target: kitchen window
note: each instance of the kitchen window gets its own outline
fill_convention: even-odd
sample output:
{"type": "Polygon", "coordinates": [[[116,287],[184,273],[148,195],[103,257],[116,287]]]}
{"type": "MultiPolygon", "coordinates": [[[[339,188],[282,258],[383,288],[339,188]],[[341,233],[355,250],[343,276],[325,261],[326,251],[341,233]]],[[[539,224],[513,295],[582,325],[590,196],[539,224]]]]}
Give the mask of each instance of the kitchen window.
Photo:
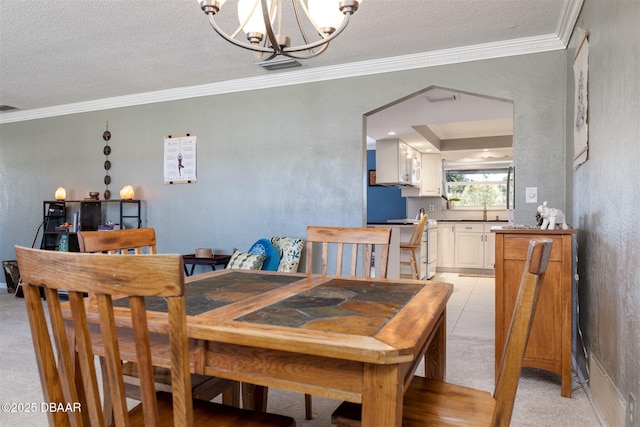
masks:
{"type": "Polygon", "coordinates": [[[506,208],[507,180],[508,168],[486,168],[464,169],[447,169],[445,166],[445,187],[446,193],[449,199],[460,199],[454,203],[459,207],[478,208],[506,208]]]}

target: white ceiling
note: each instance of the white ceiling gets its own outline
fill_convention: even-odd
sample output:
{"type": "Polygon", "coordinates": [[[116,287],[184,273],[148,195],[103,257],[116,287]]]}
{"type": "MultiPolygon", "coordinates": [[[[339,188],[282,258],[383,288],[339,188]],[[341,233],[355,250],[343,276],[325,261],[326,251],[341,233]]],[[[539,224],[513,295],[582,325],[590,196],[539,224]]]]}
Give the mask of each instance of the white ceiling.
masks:
{"type": "MultiPolygon", "coordinates": [[[[252,53],[232,45],[216,35],[195,0],[59,0],[46,2],[25,0],[0,0],[0,105],[10,105],[18,110],[0,112],[0,123],[79,112],[258,88],[376,73],[565,48],[583,0],[364,0],[344,32],[319,57],[302,61],[302,67],[269,72],[258,66],[252,53]]],[[[493,111],[491,117],[476,116],[440,118],[427,124],[421,117],[412,118],[411,126],[430,125],[434,132],[446,135],[452,122],[473,121],[475,132],[488,125],[504,127],[504,111],[496,112],[485,106],[484,111],[493,111]]],[[[372,137],[377,138],[389,121],[418,112],[417,108],[403,109],[397,107],[380,116],[379,130],[373,130],[374,116],[370,116],[372,137]]],[[[461,100],[475,100],[471,95],[462,95],[461,100]]],[[[412,101],[425,103],[421,95],[412,101]]],[[[237,19],[233,12],[227,22],[237,19]]],[[[484,133],[497,131],[484,129],[484,133]]]]}
{"type": "Polygon", "coordinates": [[[504,148],[504,139],[491,137],[505,136],[510,141],[513,134],[513,104],[507,100],[503,100],[436,87],[430,87],[399,102],[385,107],[374,113],[367,116],[367,140],[368,148],[373,149],[376,140],[388,138],[398,138],[422,152],[439,152],[453,150],[497,148],[504,148]],[[460,139],[466,139],[461,143],[460,139]]]}

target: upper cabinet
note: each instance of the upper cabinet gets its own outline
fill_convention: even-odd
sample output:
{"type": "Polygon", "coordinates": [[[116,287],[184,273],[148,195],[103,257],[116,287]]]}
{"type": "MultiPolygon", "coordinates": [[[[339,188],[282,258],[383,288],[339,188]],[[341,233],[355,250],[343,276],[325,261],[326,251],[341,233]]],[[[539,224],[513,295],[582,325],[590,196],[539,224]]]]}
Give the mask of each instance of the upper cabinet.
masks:
{"type": "Polygon", "coordinates": [[[434,154],[422,154],[422,178],[419,196],[429,196],[433,197],[442,196],[443,193],[442,188],[443,183],[442,178],[442,171],[440,155],[434,154]]]}
{"type": "Polygon", "coordinates": [[[376,141],[376,182],[379,184],[393,186],[405,186],[420,187],[422,182],[422,155],[416,150],[408,145],[400,139],[386,139],[376,141]]]}
{"type": "Polygon", "coordinates": [[[402,189],[402,197],[438,197],[443,194],[442,187],[442,171],[441,158],[439,154],[421,154],[421,180],[418,188],[411,187],[402,189]]]}

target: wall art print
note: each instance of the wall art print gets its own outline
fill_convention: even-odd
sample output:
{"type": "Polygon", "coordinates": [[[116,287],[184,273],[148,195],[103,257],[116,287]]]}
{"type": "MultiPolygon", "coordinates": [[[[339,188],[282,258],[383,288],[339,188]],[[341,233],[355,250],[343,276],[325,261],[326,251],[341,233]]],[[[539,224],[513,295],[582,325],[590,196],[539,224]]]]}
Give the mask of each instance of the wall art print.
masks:
{"type": "Polygon", "coordinates": [[[197,183],[196,170],[196,134],[182,134],[180,135],[168,135],[164,137],[164,180],[165,184],[174,184],[197,183]]]}
{"type": "Polygon", "coordinates": [[[574,104],[574,118],[573,122],[574,128],[574,169],[576,169],[588,159],[588,55],[589,51],[588,32],[578,29],[580,35],[573,66],[574,74],[574,93],[575,97],[574,104]]]}

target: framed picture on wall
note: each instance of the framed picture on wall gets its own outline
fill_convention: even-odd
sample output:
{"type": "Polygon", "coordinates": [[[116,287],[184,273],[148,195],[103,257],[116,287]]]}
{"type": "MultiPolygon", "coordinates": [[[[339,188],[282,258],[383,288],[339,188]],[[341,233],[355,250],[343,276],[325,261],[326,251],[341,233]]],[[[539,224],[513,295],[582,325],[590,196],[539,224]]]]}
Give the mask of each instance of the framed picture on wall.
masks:
{"type": "Polygon", "coordinates": [[[379,185],[376,183],[376,170],[369,170],[368,173],[368,185],[371,186],[375,186],[379,185]]]}
{"type": "Polygon", "coordinates": [[[588,40],[589,32],[579,29],[580,39],[577,46],[573,67],[574,71],[574,91],[575,95],[574,106],[574,169],[576,169],[582,164],[587,161],[589,156],[588,143],[589,122],[588,113],[588,70],[589,42],[588,40]]]}

